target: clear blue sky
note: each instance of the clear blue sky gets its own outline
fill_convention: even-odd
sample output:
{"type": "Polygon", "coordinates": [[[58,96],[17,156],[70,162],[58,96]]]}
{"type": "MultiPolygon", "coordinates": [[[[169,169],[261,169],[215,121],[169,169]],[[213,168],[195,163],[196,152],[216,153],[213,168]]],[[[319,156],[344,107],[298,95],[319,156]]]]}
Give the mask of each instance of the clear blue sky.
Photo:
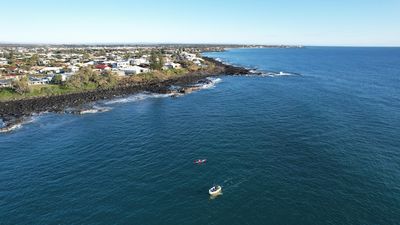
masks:
{"type": "Polygon", "coordinates": [[[93,0],[15,0],[11,1],[0,0],[1,9],[0,16],[0,42],[17,43],[219,43],[274,44],[331,45],[349,45],[400,46],[400,0],[256,0],[200,0],[195,1],[187,0],[115,0],[111,1],[93,0]]]}

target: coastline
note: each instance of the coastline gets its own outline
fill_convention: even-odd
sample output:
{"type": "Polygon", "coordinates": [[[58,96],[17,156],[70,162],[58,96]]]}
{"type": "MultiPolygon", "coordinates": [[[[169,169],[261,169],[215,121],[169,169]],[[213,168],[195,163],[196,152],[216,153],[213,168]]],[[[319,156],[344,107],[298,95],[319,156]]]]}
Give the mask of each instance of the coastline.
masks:
{"type": "Polygon", "coordinates": [[[186,87],[208,77],[212,77],[224,75],[236,75],[257,74],[246,68],[228,65],[208,57],[203,57],[203,59],[214,64],[215,68],[211,71],[201,71],[192,73],[188,73],[177,78],[160,81],[152,81],[145,83],[129,83],[131,84],[117,86],[109,89],[99,89],[88,91],[59,95],[55,95],[14,100],[0,102],[0,120],[1,118],[6,125],[1,129],[6,129],[15,125],[16,121],[21,121],[21,118],[37,113],[46,112],[54,112],[58,113],[62,112],[68,107],[76,107],[86,103],[109,99],[144,92],[160,93],[164,94],[172,92],[169,88],[174,85],[179,85],[186,87]]]}

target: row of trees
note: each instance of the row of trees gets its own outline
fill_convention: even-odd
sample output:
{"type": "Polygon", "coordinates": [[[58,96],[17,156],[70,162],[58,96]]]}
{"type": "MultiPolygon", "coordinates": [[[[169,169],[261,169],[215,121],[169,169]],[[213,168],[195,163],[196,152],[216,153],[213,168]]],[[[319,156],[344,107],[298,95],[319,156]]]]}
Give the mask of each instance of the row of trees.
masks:
{"type": "MultiPolygon", "coordinates": [[[[86,87],[91,86],[103,88],[108,88],[116,85],[117,83],[117,77],[113,72],[107,71],[103,73],[100,73],[88,67],[85,67],[72,76],[70,78],[64,85],[65,85],[70,88],[79,89],[85,88],[86,87]]],[[[55,78],[55,82],[59,83],[59,78],[55,78]]]]}
{"type": "MultiPolygon", "coordinates": [[[[64,82],[61,75],[55,75],[52,80],[52,83],[68,89],[80,90],[84,90],[88,88],[109,88],[115,86],[118,82],[117,75],[113,73],[108,71],[109,72],[100,73],[90,68],[83,68],[72,76],[68,80],[64,82]]],[[[15,92],[19,94],[24,94],[28,93],[32,90],[29,85],[29,80],[27,76],[23,76],[20,80],[14,80],[12,83],[12,87],[15,92]]]]}

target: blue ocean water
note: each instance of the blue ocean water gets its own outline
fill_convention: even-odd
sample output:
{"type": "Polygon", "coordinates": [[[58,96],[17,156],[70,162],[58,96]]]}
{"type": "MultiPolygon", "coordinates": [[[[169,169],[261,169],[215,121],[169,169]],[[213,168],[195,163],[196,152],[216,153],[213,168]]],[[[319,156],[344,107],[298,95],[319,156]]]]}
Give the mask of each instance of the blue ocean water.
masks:
{"type": "Polygon", "coordinates": [[[400,48],[330,48],[308,47],[301,49],[236,49],[225,52],[205,54],[230,63],[266,71],[293,75],[277,76],[220,77],[222,81],[210,88],[177,98],[143,94],[101,104],[111,108],[108,112],[80,116],[60,114],[43,114],[14,132],[0,135],[0,224],[253,224],[400,224],[400,48]],[[215,199],[209,199],[208,190],[214,183],[223,186],[223,195],[215,199]],[[193,165],[193,159],[209,159],[205,165],[193,165]]]}

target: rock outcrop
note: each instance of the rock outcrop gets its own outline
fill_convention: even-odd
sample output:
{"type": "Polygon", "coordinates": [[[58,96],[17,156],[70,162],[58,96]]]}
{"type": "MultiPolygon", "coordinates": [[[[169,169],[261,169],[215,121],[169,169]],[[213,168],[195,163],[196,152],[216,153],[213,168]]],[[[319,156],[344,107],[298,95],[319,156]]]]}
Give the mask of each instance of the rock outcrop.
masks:
{"type": "MultiPolygon", "coordinates": [[[[207,77],[223,75],[241,75],[250,74],[251,72],[247,69],[224,64],[211,58],[204,57],[204,59],[214,64],[215,68],[211,71],[204,71],[187,74],[178,78],[162,81],[154,81],[147,83],[135,83],[122,85],[108,89],[98,89],[91,91],[61,95],[49,96],[18,100],[13,100],[5,102],[0,102],[0,117],[5,121],[9,121],[13,119],[31,115],[32,113],[49,112],[61,112],[65,110],[65,108],[78,106],[84,103],[107,99],[116,98],[114,97],[133,94],[144,91],[158,93],[171,93],[170,86],[173,85],[179,85],[183,86],[195,83],[207,77]]],[[[182,92],[185,93],[193,91],[194,87],[185,89],[182,92]]]]}

